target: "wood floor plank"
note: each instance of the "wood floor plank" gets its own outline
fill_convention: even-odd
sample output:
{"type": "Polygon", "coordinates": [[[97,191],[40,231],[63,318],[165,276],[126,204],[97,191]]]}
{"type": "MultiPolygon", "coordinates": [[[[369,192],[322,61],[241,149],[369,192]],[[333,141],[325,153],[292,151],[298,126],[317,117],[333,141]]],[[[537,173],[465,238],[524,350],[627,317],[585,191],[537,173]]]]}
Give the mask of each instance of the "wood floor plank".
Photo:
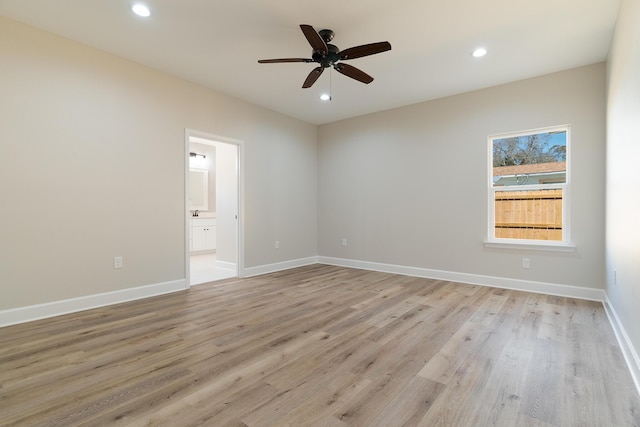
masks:
{"type": "Polygon", "coordinates": [[[201,425],[257,427],[282,426],[558,426],[640,426],[640,400],[601,303],[589,301],[332,266],[313,265],[246,279],[231,279],[198,286],[185,291],[0,329],[0,426],[97,426],[201,425]]]}
{"type": "Polygon", "coordinates": [[[332,419],[332,423],[338,422],[343,425],[345,424],[331,416],[337,407],[348,404],[352,400],[364,389],[371,383],[371,379],[348,373],[341,373],[334,379],[329,381],[319,388],[316,387],[310,383],[309,387],[314,388],[314,393],[302,403],[289,411],[285,417],[275,423],[276,426],[299,425],[307,425],[319,423],[328,418],[332,419]]]}
{"type": "MultiPolygon", "coordinates": [[[[449,383],[424,416],[418,425],[422,427],[435,426],[480,426],[489,425],[481,421],[482,414],[477,410],[491,403],[484,400],[485,385],[489,380],[492,364],[491,360],[480,358],[474,358],[457,369],[449,383]]],[[[517,424],[504,424],[513,426],[517,424]]]]}
{"type": "Polygon", "coordinates": [[[527,380],[525,385],[526,393],[522,399],[520,411],[532,418],[541,420],[554,425],[561,425],[562,418],[561,409],[562,400],[557,398],[563,395],[566,359],[566,353],[562,344],[549,340],[538,339],[533,351],[533,355],[528,370],[527,380]]]}
{"type": "Polygon", "coordinates": [[[419,377],[413,377],[402,389],[390,403],[382,410],[383,416],[376,417],[370,425],[372,427],[385,427],[395,425],[404,426],[417,425],[428,411],[433,403],[446,387],[440,383],[419,377]]]}

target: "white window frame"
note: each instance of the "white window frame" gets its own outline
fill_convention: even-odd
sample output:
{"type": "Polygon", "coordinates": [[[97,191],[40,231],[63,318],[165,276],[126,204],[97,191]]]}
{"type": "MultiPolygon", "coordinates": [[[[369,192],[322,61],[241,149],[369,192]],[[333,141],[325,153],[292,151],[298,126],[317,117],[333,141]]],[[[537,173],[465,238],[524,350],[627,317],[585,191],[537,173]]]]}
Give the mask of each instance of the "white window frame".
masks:
{"type": "Polygon", "coordinates": [[[571,224],[570,220],[571,200],[570,195],[571,191],[571,125],[560,125],[514,132],[489,135],[487,139],[487,162],[488,212],[487,239],[484,243],[485,247],[513,249],[515,248],[550,251],[571,252],[575,251],[575,246],[571,240],[571,224]],[[514,186],[494,186],[493,177],[493,141],[499,139],[551,132],[566,131],[566,178],[565,183],[542,184],[514,186]],[[563,190],[562,209],[562,240],[547,240],[525,239],[495,238],[495,191],[514,191],[548,189],[560,188],[563,190]]]}

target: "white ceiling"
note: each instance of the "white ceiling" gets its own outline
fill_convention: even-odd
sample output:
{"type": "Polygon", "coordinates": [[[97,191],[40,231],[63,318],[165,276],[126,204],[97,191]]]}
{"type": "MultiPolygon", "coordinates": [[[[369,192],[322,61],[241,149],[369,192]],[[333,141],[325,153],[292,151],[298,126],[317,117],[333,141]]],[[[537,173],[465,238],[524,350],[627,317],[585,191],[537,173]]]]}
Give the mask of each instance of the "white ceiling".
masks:
{"type": "Polygon", "coordinates": [[[172,74],[250,102],[314,124],[320,124],[496,85],[606,60],[620,0],[317,0],[140,0],[151,8],[151,18],[141,18],[130,13],[133,0],[0,0],[0,14],[172,74]],[[329,28],[335,31],[333,43],[343,50],[353,46],[387,40],[393,45],[390,51],[348,62],[376,78],[371,84],[366,85],[335,72],[325,72],[311,89],[301,89],[302,83],[316,63],[257,64],[258,59],[311,56],[311,49],[298,26],[308,23],[318,29],[329,28]],[[489,52],[484,58],[473,58],[469,53],[478,46],[485,46],[489,52]],[[319,101],[319,95],[331,86],[333,100],[319,101]]]}

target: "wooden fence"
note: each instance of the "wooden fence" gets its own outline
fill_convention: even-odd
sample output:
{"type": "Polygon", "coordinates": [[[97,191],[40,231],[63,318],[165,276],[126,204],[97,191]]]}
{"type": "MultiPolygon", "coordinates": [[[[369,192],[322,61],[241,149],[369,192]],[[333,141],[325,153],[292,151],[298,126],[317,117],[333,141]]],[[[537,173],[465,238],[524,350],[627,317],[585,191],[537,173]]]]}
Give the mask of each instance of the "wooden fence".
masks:
{"type": "Polygon", "coordinates": [[[519,191],[495,191],[495,238],[531,239],[536,240],[562,240],[562,189],[553,189],[549,190],[519,191]]]}

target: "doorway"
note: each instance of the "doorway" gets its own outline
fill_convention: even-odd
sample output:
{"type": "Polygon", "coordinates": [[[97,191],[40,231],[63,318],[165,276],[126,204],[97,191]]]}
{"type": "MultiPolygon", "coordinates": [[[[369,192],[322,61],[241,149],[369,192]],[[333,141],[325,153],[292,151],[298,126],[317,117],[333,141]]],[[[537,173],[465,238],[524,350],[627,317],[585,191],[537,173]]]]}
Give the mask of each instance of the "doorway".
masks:
{"type": "Polygon", "coordinates": [[[243,143],[237,140],[187,129],[185,136],[185,269],[187,287],[232,277],[242,277],[243,264],[242,229],[242,208],[241,204],[243,189],[241,175],[243,143]],[[194,176],[199,178],[196,183],[191,182],[194,176]]]}

